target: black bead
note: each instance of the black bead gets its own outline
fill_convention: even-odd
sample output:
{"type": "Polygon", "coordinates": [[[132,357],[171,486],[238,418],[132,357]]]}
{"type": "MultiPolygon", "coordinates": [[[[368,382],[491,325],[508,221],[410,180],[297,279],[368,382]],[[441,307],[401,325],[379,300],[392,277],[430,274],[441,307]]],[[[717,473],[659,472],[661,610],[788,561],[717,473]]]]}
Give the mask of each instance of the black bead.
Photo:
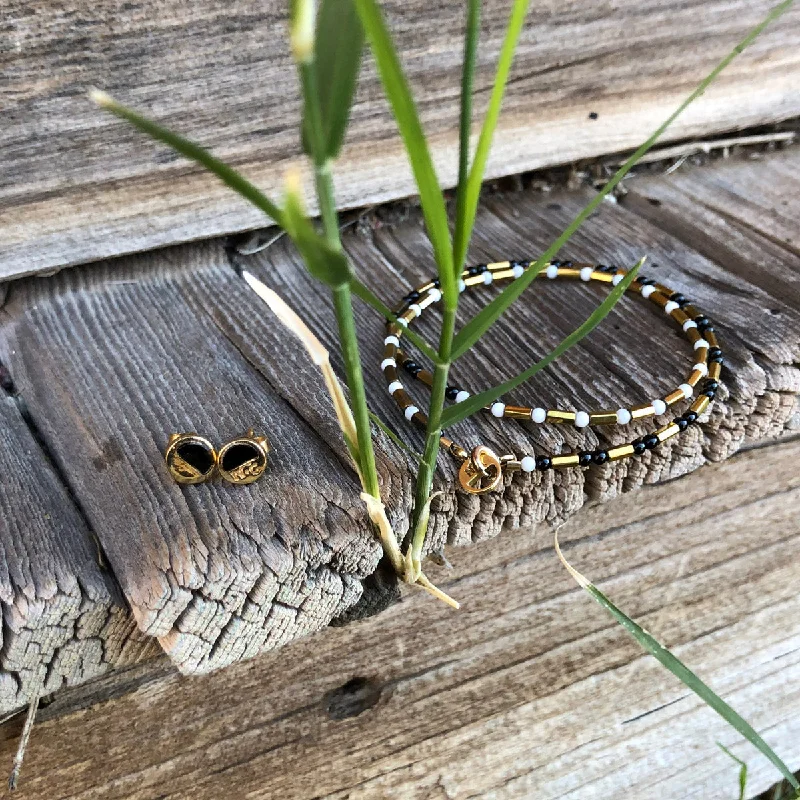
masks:
{"type": "Polygon", "coordinates": [[[710,390],[710,389],[703,392],[702,391],[702,395],[706,396],[710,399],[714,399],[716,392],[715,390],[710,390]]]}
{"type": "Polygon", "coordinates": [[[693,411],[687,411],[682,417],[690,424],[694,423],[698,419],[698,414],[693,411]]]}
{"type": "Polygon", "coordinates": [[[717,355],[719,356],[715,356],[708,359],[710,363],[719,363],[721,366],[724,362],[724,359],[722,355],[717,355]]]}
{"type": "Polygon", "coordinates": [[[551,266],[559,267],[562,266],[562,262],[557,259],[553,259],[549,262],[551,266]]]}
{"type": "Polygon", "coordinates": [[[693,320],[697,325],[699,329],[701,325],[710,324],[710,321],[705,315],[701,314],[693,318],[693,320]]]}
{"type": "Polygon", "coordinates": [[[487,271],[487,265],[481,264],[469,268],[467,273],[471,276],[474,276],[482,274],[487,271]]]}
{"type": "Polygon", "coordinates": [[[679,306],[685,306],[688,302],[687,298],[682,294],[678,292],[674,292],[676,293],[671,294],[669,298],[672,301],[678,303],[679,306]]]}
{"type": "Polygon", "coordinates": [[[438,279],[433,280],[432,285],[433,283],[433,287],[438,288],[442,287],[441,286],[441,282],[440,279],[436,278],[438,279]]]}
{"type": "Polygon", "coordinates": [[[646,448],[651,450],[658,446],[659,442],[657,435],[653,434],[649,434],[643,438],[643,442],[646,448]]]}
{"type": "Polygon", "coordinates": [[[653,279],[643,276],[638,276],[636,280],[640,285],[644,286],[651,285],[655,285],[656,281],[653,279]]]}
{"type": "Polygon", "coordinates": [[[520,261],[518,260],[508,262],[511,268],[517,267],[521,267],[522,269],[526,269],[530,266],[531,262],[527,260],[520,261]]]}
{"type": "Polygon", "coordinates": [[[452,386],[446,387],[445,395],[446,399],[450,401],[455,401],[457,395],[459,391],[460,391],[458,387],[452,386]]]}
{"type": "Polygon", "coordinates": [[[675,424],[676,423],[680,431],[684,431],[688,427],[689,423],[685,418],[681,416],[675,420],[675,424]]]}
{"type": "Polygon", "coordinates": [[[410,359],[403,362],[402,367],[411,375],[415,376],[423,369],[412,360],[410,359]]]}
{"type": "Polygon", "coordinates": [[[550,457],[545,456],[536,456],[536,469],[542,471],[550,469],[552,465],[550,457]]]}
{"type": "Polygon", "coordinates": [[[714,329],[709,319],[705,318],[697,323],[697,327],[698,331],[702,333],[708,331],[714,332],[714,329]]]}
{"type": "Polygon", "coordinates": [[[580,451],[578,455],[579,455],[579,465],[584,467],[592,464],[593,460],[593,453],[590,451],[580,451]]]}
{"type": "Polygon", "coordinates": [[[708,352],[709,361],[723,355],[722,354],[722,350],[718,347],[711,347],[708,352]]]}
{"type": "Polygon", "coordinates": [[[607,452],[604,450],[596,450],[592,455],[592,462],[597,465],[601,465],[607,462],[609,457],[607,452]]]}
{"type": "Polygon", "coordinates": [[[636,455],[640,455],[644,453],[647,449],[642,439],[641,438],[634,440],[631,444],[633,448],[636,455]]]}
{"type": "Polygon", "coordinates": [[[560,263],[560,266],[567,268],[569,268],[573,267],[573,261],[569,260],[567,260],[560,263]]]}
{"type": "Polygon", "coordinates": [[[404,302],[411,303],[415,302],[420,299],[421,295],[417,290],[414,290],[409,293],[403,298],[404,302]]]}
{"type": "Polygon", "coordinates": [[[704,384],[704,389],[716,391],[719,387],[719,382],[713,379],[707,379],[704,384]]]}

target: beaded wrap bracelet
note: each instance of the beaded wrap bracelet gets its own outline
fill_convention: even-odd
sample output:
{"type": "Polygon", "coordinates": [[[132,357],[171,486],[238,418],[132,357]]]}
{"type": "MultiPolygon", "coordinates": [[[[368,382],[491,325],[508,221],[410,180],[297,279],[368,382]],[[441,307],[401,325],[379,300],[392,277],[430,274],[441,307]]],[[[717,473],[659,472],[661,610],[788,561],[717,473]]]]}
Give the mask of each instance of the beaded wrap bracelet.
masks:
{"type": "MultiPolygon", "coordinates": [[[[591,425],[628,424],[631,420],[663,415],[670,406],[692,397],[700,381],[705,378],[701,391],[686,412],[650,434],[614,448],[557,455],[498,456],[488,447],[480,445],[470,453],[447,437],[441,436],[442,446],[461,462],[460,483],[467,492],[481,494],[499,486],[504,471],[531,471],[555,468],[586,467],[641,454],[683,431],[707,409],[719,386],[723,357],[712,323],[681,294],[645,276],[637,276],[627,289],[650,300],[679,325],[692,345],[696,362],[685,382],[661,399],[629,408],[577,411],[508,405],[498,400],[483,409],[495,416],[536,422],[569,423],[581,428],[591,425]]],[[[411,400],[399,379],[398,365],[421,383],[431,386],[434,376],[401,350],[400,342],[404,329],[428,307],[442,299],[439,280],[432,280],[410,291],[395,312],[396,319],[388,322],[382,368],[390,392],[406,418],[425,429],[428,418],[411,400]]],[[[627,273],[615,267],[553,260],[536,275],[537,279],[573,278],[588,282],[592,280],[617,285],[627,273]]],[[[474,266],[464,271],[459,282],[460,291],[501,280],[518,279],[534,261],[506,261],[474,266]]],[[[447,386],[446,398],[452,402],[461,402],[470,396],[467,391],[457,386],[447,386]]]]}

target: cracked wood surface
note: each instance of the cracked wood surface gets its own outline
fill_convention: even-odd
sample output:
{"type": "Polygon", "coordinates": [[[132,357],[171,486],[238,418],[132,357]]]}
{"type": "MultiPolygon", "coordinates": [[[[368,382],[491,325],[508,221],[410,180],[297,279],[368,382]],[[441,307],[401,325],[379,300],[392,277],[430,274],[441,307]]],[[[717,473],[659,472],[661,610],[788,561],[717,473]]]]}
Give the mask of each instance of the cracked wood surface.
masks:
{"type": "MultiPolygon", "coordinates": [[[[359,601],[375,609],[383,597],[369,582],[379,558],[319,375],[235,273],[221,242],[208,242],[15,283],[9,286],[0,329],[0,352],[34,420],[98,538],[142,632],[155,636],[181,671],[205,671],[280,645],[350,613],[359,601]],[[194,429],[220,443],[251,426],[265,430],[274,447],[269,475],[247,490],[216,484],[181,489],[168,476],[160,453],[171,431],[194,429]]],[[[469,498],[454,490],[454,464],[443,455],[436,481],[444,493],[433,509],[430,550],[490,538],[503,527],[563,521],[588,501],[606,500],[643,485],[670,479],[733,453],[746,441],[779,434],[796,419],[800,325],[796,296],[756,273],[749,282],[643,218],[637,209],[605,203],[561,255],[629,265],[648,252],[648,272],[689,295],[713,317],[728,357],[724,388],[708,420],[659,451],[596,469],[513,475],[498,494],[469,498]]],[[[680,382],[692,360],[687,342],[647,303],[628,297],[592,336],[514,397],[523,402],[577,402],[584,407],[634,403],[659,395],[680,382]]],[[[529,302],[520,303],[456,370],[455,377],[471,389],[485,388],[544,353],[592,310],[602,292],[578,283],[539,283],[529,302]]],[[[590,196],[587,191],[541,194],[531,191],[488,195],[479,216],[472,256],[476,260],[536,255],[590,196]]],[[[400,224],[369,224],[348,232],[344,241],[360,276],[390,303],[432,271],[430,253],[416,213],[400,224]]],[[[620,442],[620,432],[502,425],[483,415],[458,426],[458,439],[470,446],[480,442],[519,453],[620,442]]],[[[293,252],[281,240],[259,256],[241,260],[279,290],[333,348],[333,319],[325,292],[306,277],[293,252]]],[[[370,310],[357,307],[372,407],[415,446],[421,443],[388,398],[379,368],[383,324],[370,310]]],[[[399,533],[406,527],[413,475],[405,456],[379,434],[377,441],[382,490],[399,533]]],[[[465,296],[464,313],[474,312],[492,291],[465,296]]],[[[796,266],[789,251],[776,267],[789,281],[796,266]]],[[[632,426],[626,435],[639,435],[646,429],[632,426]]]]}
{"type": "MultiPolygon", "coordinates": [[[[751,795],[775,782],[777,771],[632,641],[570,578],[553,553],[551,528],[543,525],[524,531],[506,531],[494,541],[451,551],[452,569],[433,568],[432,577],[466,604],[457,615],[414,592],[383,615],[296,642],[285,649],[204,677],[182,677],[161,665],[137,667],[90,685],[69,690],[43,711],[28,751],[19,800],[57,796],[66,800],[169,800],[229,797],[358,800],[463,800],[480,797],[556,800],[679,798],[683,800],[730,800],[737,795],[737,767],[714,744],[719,740],[748,762],[751,795]]],[[[754,449],[680,479],[584,509],[559,530],[566,557],[679,656],[753,724],[792,769],[800,769],[800,599],[796,590],[800,540],[800,440],[754,449]]],[[[18,723],[0,728],[0,764],[11,760],[18,723]]]]}
{"type": "MultiPolygon", "coordinates": [[[[254,7],[244,0],[221,4],[213,0],[182,4],[153,0],[50,3],[13,0],[4,4],[4,32],[8,44],[0,53],[7,94],[0,140],[2,225],[0,229],[0,277],[23,274],[264,225],[264,217],[211,178],[92,106],[84,92],[94,84],[203,143],[240,168],[265,190],[279,193],[288,164],[297,160],[299,108],[294,67],[289,59],[285,3],[271,0],[254,7]]],[[[628,149],[638,145],[771,7],[774,0],[628,0],[622,3],[547,0],[532,5],[522,36],[488,170],[493,177],[628,149]]],[[[800,7],[767,31],[667,133],[672,140],[751,126],[800,114],[800,7]]],[[[462,11],[444,0],[392,0],[384,4],[418,102],[443,183],[453,183],[457,161],[458,93],[462,55],[462,11]]],[[[372,63],[368,58],[354,108],[347,143],[337,169],[338,203],[355,206],[413,194],[414,186],[372,63]]],[[[476,82],[476,121],[487,103],[510,3],[488,0],[484,5],[476,82]]]]}
{"type": "Polygon", "coordinates": [[[0,715],[25,704],[32,696],[55,692],[63,686],[87,680],[114,665],[126,664],[145,655],[152,647],[139,635],[112,574],[98,564],[98,551],[84,520],[23,420],[13,399],[3,395],[0,399],[0,589],[1,628],[0,633],[0,715]]]}

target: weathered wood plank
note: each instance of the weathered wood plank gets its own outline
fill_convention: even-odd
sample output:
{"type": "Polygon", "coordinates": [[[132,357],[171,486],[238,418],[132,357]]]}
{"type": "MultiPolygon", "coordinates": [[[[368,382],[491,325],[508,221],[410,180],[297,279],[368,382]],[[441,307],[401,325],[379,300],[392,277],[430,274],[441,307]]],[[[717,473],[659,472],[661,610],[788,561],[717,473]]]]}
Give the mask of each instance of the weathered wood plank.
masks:
{"type": "MultiPolygon", "coordinates": [[[[234,272],[220,244],[211,242],[14,285],[7,302],[0,340],[16,382],[61,464],[74,476],[75,488],[143,631],[155,635],[183,671],[209,670],[322,627],[354,603],[379,558],[319,375],[234,272]],[[265,428],[274,445],[270,475],[248,491],[216,485],[179,489],[167,476],[160,453],[171,430],[197,429],[220,442],[251,426],[265,428]]],[[[781,433],[791,414],[800,385],[798,307],[760,287],[757,278],[743,291],[740,279],[629,211],[607,203],[570,244],[569,256],[631,265],[644,251],[651,255],[650,273],[694,298],[714,319],[729,358],[725,387],[708,421],[660,450],[584,473],[578,470],[508,476],[503,493],[468,498],[454,488],[455,464],[443,455],[437,480],[443,493],[434,509],[430,549],[488,538],[505,526],[564,520],[589,500],[607,499],[642,485],[679,476],[707,461],[727,457],[747,440],[781,433]],[[769,328],[751,325],[766,309],[781,309],[769,328]]],[[[518,395],[520,402],[573,402],[586,408],[647,401],[679,383],[692,359],[687,343],[647,303],[627,298],[598,331],[518,395]]],[[[538,302],[523,302],[457,367],[454,378],[473,390],[488,386],[542,355],[589,313],[601,296],[591,286],[539,283],[538,302]]],[[[479,217],[472,257],[479,261],[539,253],[589,196],[586,191],[542,196],[530,191],[489,197],[479,217]]],[[[430,250],[416,214],[403,223],[349,232],[345,244],[361,276],[390,303],[431,271],[430,250]]],[[[648,429],[582,431],[507,425],[483,415],[459,426],[455,433],[468,447],[481,443],[520,454],[619,443],[648,429]]],[[[335,353],[334,324],[326,292],[309,279],[284,241],[246,262],[299,309],[335,353]]],[[[386,393],[379,369],[383,322],[361,306],[358,312],[371,406],[418,449],[421,436],[408,428],[386,393]]],[[[382,488],[400,535],[407,529],[413,472],[405,457],[381,437],[377,447],[382,488]]],[[[486,298],[465,298],[464,313],[474,312],[486,298]]]]}
{"type": "MultiPolygon", "coordinates": [[[[434,575],[447,590],[467,601],[458,616],[415,593],[381,616],[294,643],[286,649],[199,679],[165,674],[127,693],[56,717],[46,708],[29,749],[20,799],[54,796],[93,800],[246,796],[256,798],[505,798],[695,798],[728,800],[736,795],[736,767],[715,746],[719,740],[749,762],[751,793],[773,783],[776,770],[649,658],[574,584],[554,556],[551,530],[544,526],[525,532],[506,532],[494,542],[451,551],[452,572],[440,567],[434,575]]],[[[581,511],[559,531],[566,556],[671,648],[750,720],[793,769],[800,767],[800,727],[796,713],[800,672],[800,602],[796,590],[796,564],[800,554],[800,475],[796,469],[800,444],[796,441],[742,454],[690,476],[581,511]]],[[[0,743],[0,760],[11,758],[14,742],[0,743]]]]}
{"type": "MultiPolygon", "coordinates": [[[[645,252],[651,257],[647,272],[684,292],[710,314],[730,355],[725,381],[729,392],[703,427],[641,460],[625,460],[585,474],[575,471],[514,475],[501,493],[469,498],[455,491],[455,465],[446,456],[440,459],[442,496],[434,510],[432,549],[495,535],[502,526],[563,519],[589,499],[605,499],[643,484],[679,476],[705,462],[726,457],[749,438],[778,434],[789,418],[800,386],[800,371],[794,366],[799,348],[800,315],[796,306],[753,285],[743,291],[738,278],[630,212],[608,203],[574,237],[563,257],[632,265],[645,252]],[[769,327],[752,326],[768,307],[781,310],[769,327]]],[[[663,394],[666,386],[679,383],[691,360],[691,352],[678,332],[643,302],[626,298],[597,331],[507,401],[531,405],[558,403],[584,409],[639,403],[663,394]]],[[[540,282],[532,292],[538,299],[516,304],[486,339],[456,365],[453,381],[472,391],[490,387],[541,357],[589,314],[601,295],[594,288],[575,284],[540,282]]],[[[588,191],[538,195],[531,191],[488,197],[479,215],[471,256],[473,262],[530,257],[545,248],[590,197],[588,191]]],[[[433,272],[431,251],[417,215],[404,223],[361,229],[344,239],[360,277],[390,305],[433,272]]],[[[454,437],[468,449],[480,443],[517,454],[619,444],[646,428],[610,428],[581,432],[567,426],[512,425],[483,414],[454,428],[454,437]]],[[[281,331],[267,325],[257,337],[248,334],[248,320],[258,313],[259,301],[246,292],[228,291],[207,272],[207,280],[194,281],[197,309],[216,301],[220,309],[218,321],[258,369],[277,381],[275,353],[281,370],[289,359],[293,370],[302,368],[303,355],[284,343],[281,331]]],[[[242,260],[303,313],[322,340],[335,351],[334,321],[322,289],[305,279],[289,245],[281,241],[259,255],[242,260]]],[[[388,394],[378,366],[382,357],[382,322],[368,311],[359,315],[363,356],[376,378],[366,386],[371,407],[419,450],[422,436],[407,425],[388,394]]],[[[316,427],[327,412],[326,399],[310,397],[291,382],[281,382],[292,403],[316,427]]],[[[478,310],[496,290],[464,294],[462,320],[478,310]]],[[[418,390],[421,408],[428,397],[418,390]]],[[[419,330],[434,333],[423,321],[419,330]]]]}
{"type": "MultiPolygon", "coordinates": [[[[210,178],[96,110],[85,99],[86,86],[96,84],[196,138],[240,167],[269,192],[279,190],[287,165],[298,157],[296,80],[288,54],[285,4],[272,0],[257,7],[241,0],[222,5],[209,0],[183,5],[154,0],[125,4],[72,0],[67,5],[11,0],[4,9],[9,46],[0,55],[8,99],[0,141],[4,169],[0,197],[4,210],[0,236],[0,278],[260,226],[264,218],[210,178]]],[[[523,35],[488,173],[496,176],[622,150],[640,142],[734,43],[767,12],[773,0],[645,0],[614,4],[572,1],[533,4],[523,35]]],[[[739,128],[800,114],[797,80],[800,75],[800,9],[795,9],[731,66],[715,87],[668,134],[673,139],[739,128]]],[[[385,4],[432,143],[434,157],[445,185],[453,183],[456,165],[458,78],[461,62],[462,11],[448,2],[391,2],[385,4]]],[[[353,123],[338,172],[338,199],[341,206],[358,206],[415,192],[373,65],[366,67],[353,114],[353,123]]],[[[486,106],[509,3],[492,0],[485,3],[476,87],[476,111],[486,106]]]]}
{"type": "Polygon", "coordinates": [[[104,265],[14,286],[4,309],[3,348],[18,387],[74,488],[143,632],[156,637],[180,669],[203,670],[228,663],[324,626],[360,598],[361,580],[374,571],[381,551],[368,528],[354,477],[306,423],[248,365],[232,344],[221,336],[207,315],[194,315],[172,273],[214,268],[226,263],[222,245],[213,243],[162,254],[154,264],[151,257],[133,258],[123,265],[104,265]],[[253,426],[270,436],[272,451],[268,478],[248,489],[218,482],[181,488],[170,477],[161,454],[171,431],[198,430],[219,445],[253,426]]]}
{"type": "Polygon", "coordinates": [[[98,564],[98,550],[83,519],[24,422],[12,398],[0,395],[0,610],[3,619],[0,634],[0,716],[27,703],[32,696],[56,691],[64,685],[79,683],[108,669],[111,665],[128,663],[142,656],[149,647],[139,635],[113,576],[98,564]]]}

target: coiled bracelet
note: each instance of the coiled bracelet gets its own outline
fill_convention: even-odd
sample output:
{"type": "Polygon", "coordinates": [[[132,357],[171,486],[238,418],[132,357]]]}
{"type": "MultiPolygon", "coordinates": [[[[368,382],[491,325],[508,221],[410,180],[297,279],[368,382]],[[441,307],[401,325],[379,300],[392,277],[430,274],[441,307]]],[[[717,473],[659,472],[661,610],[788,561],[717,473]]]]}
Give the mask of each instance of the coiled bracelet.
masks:
{"type": "MultiPolygon", "coordinates": [[[[723,356],[711,322],[681,294],[641,274],[628,287],[629,292],[640,294],[660,308],[681,327],[693,348],[695,361],[685,382],[665,396],[637,406],[591,411],[509,405],[499,400],[485,407],[485,411],[495,416],[540,423],[571,424],[579,428],[591,425],[625,425],[634,420],[664,415],[669,407],[695,396],[699,382],[704,381],[699,392],[686,412],[645,436],[612,448],[555,455],[528,455],[518,458],[512,454],[499,456],[483,444],[475,447],[471,453],[445,436],[441,437],[441,445],[461,463],[459,477],[462,488],[471,493],[480,494],[493,490],[500,484],[504,472],[546,470],[553,468],[587,467],[642,454],[683,431],[707,409],[719,387],[723,356]]],[[[430,280],[410,292],[395,311],[396,321],[388,321],[382,367],[390,393],[407,419],[425,429],[428,417],[412,402],[398,376],[398,366],[430,388],[434,376],[400,349],[400,340],[406,327],[426,309],[442,299],[439,280],[430,280]]],[[[617,285],[625,276],[625,271],[615,267],[554,260],[539,272],[537,279],[569,278],[617,285]]],[[[534,261],[506,261],[474,266],[464,271],[459,281],[459,290],[491,284],[497,281],[518,279],[534,261]]],[[[446,390],[446,400],[457,403],[469,398],[469,392],[459,386],[449,385],[446,390]]]]}

